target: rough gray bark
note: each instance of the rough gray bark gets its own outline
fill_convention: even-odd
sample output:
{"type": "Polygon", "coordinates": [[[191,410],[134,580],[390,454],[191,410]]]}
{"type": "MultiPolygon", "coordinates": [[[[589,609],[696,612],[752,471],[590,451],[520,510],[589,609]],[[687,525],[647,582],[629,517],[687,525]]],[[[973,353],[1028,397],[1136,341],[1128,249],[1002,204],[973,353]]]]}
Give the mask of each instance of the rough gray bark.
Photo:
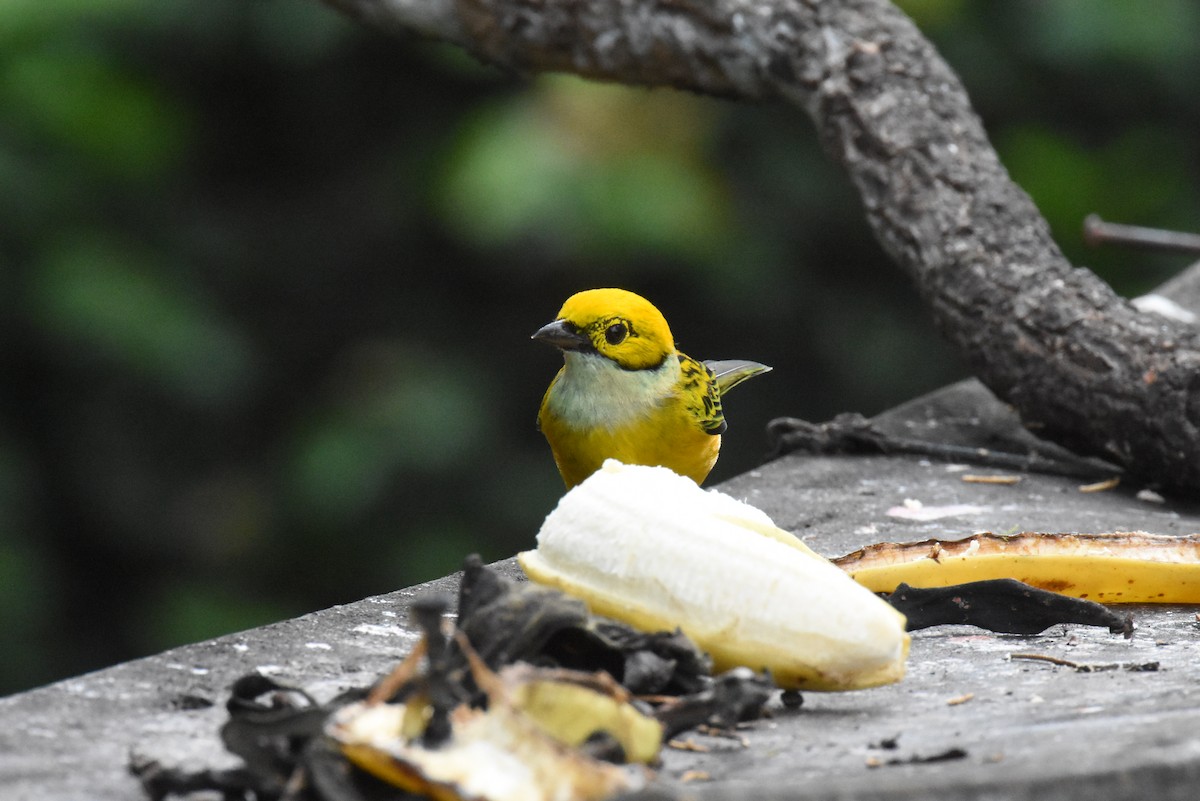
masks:
{"type": "Polygon", "coordinates": [[[1200,496],[1200,334],[1195,327],[1137,312],[1092,273],[1068,264],[1029,197],[1009,179],[954,73],[905,16],[885,0],[325,0],[351,14],[383,26],[408,28],[460,44],[487,61],[522,71],[560,70],[628,84],[665,85],[743,99],[785,100],[807,110],[828,153],[842,164],[861,195],[868,220],[883,247],[917,284],[944,335],[962,350],[979,379],[1020,412],[1030,429],[1076,450],[1121,464],[1134,477],[1186,495],[1200,496]]]}

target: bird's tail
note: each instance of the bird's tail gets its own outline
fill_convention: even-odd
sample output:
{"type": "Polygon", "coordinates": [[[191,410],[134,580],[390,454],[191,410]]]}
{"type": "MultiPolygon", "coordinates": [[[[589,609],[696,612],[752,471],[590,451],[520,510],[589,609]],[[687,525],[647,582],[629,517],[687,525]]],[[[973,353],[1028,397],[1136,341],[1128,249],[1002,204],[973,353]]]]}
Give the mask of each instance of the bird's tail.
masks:
{"type": "Polygon", "coordinates": [[[771,367],[753,361],[733,359],[735,360],[705,360],[705,365],[713,372],[719,391],[723,394],[737,385],[750,378],[761,374],[770,371],[771,367]]]}

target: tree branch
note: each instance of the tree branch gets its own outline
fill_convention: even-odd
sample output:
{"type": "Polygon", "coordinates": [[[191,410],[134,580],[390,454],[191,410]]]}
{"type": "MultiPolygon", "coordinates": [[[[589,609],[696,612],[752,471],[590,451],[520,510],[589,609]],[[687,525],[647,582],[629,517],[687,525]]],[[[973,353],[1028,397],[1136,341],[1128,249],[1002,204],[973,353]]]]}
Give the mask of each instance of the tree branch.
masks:
{"type": "Polygon", "coordinates": [[[462,45],[486,61],[521,71],[558,70],[628,84],[663,85],[742,99],[779,99],[807,110],[828,153],[842,164],[859,192],[871,227],[887,252],[916,282],[943,333],[962,350],[979,379],[1018,410],[1030,428],[1071,448],[1121,464],[1133,476],[1183,494],[1200,496],[1200,332],[1194,327],[1138,312],[1091,272],[1068,264],[1030,198],[1009,179],[954,73],[906,16],[883,0],[377,0],[325,0],[359,18],[385,27],[410,29],[462,45]]]}

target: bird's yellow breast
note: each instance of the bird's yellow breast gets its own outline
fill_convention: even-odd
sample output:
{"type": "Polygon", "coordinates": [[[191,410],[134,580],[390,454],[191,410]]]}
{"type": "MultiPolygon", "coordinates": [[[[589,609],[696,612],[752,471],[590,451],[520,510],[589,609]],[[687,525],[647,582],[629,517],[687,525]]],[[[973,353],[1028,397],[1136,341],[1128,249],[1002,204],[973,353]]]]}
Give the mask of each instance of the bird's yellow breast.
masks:
{"type": "Polygon", "coordinates": [[[660,410],[645,418],[612,429],[600,427],[578,428],[543,408],[543,413],[539,418],[542,430],[548,440],[557,465],[568,488],[581,482],[598,469],[607,458],[614,458],[624,463],[667,467],[701,484],[715,463],[720,449],[720,436],[706,433],[680,413],[669,409],[660,410]]]}
{"type": "Polygon", "coordinates": [[[597,354],[568,354],[568,363],[552,383],[543,400],[538,419],[567,487],[574,486],[596,471],[607,457],[627,463],[664,466],[701,483],[715,463],[720,447],[720,436],[705,432],[685,398],[678,358],[668,358],[659,369],[627,371],[597,354]]]}

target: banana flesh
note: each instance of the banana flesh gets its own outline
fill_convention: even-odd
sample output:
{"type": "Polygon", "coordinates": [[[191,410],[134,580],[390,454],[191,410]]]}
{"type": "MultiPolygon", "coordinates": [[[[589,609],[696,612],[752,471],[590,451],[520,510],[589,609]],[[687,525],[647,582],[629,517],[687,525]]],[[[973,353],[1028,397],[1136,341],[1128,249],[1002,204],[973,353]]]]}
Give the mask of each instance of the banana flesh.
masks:
{"type": "Polygon", "coordinates": [[[566,494],[541,527],[536,550],[519,553],[520,564],[530,578],[583,599],[595,614],[616,618],[646,631],[681,629],[713,658],[716,672],[740,665],[767,671],[780,687],[817,690],[847,690],[892,683],[903,677],[909,643],[904,617],[790,534],[776,527],[764,512],[718,492],[701,490],[695,483],[665,468],[624,465],[611,459],[600,470],[566,494]]]}
{"type": "Polygon", "coordinates": [[[1067,533],[1052,534],[1027,532],[1013,535],[979,534],[959,540],[876,544],[835,559],[834,563],[873,592],[893,592],[901,582],[914,587],[939,587],[994,578],[1014,578],[1036,587],[1107,604],[1132,603],[1200,604],[1200,535],[1171,536],[1132,532],[1075,534],[1067,533]]]}

